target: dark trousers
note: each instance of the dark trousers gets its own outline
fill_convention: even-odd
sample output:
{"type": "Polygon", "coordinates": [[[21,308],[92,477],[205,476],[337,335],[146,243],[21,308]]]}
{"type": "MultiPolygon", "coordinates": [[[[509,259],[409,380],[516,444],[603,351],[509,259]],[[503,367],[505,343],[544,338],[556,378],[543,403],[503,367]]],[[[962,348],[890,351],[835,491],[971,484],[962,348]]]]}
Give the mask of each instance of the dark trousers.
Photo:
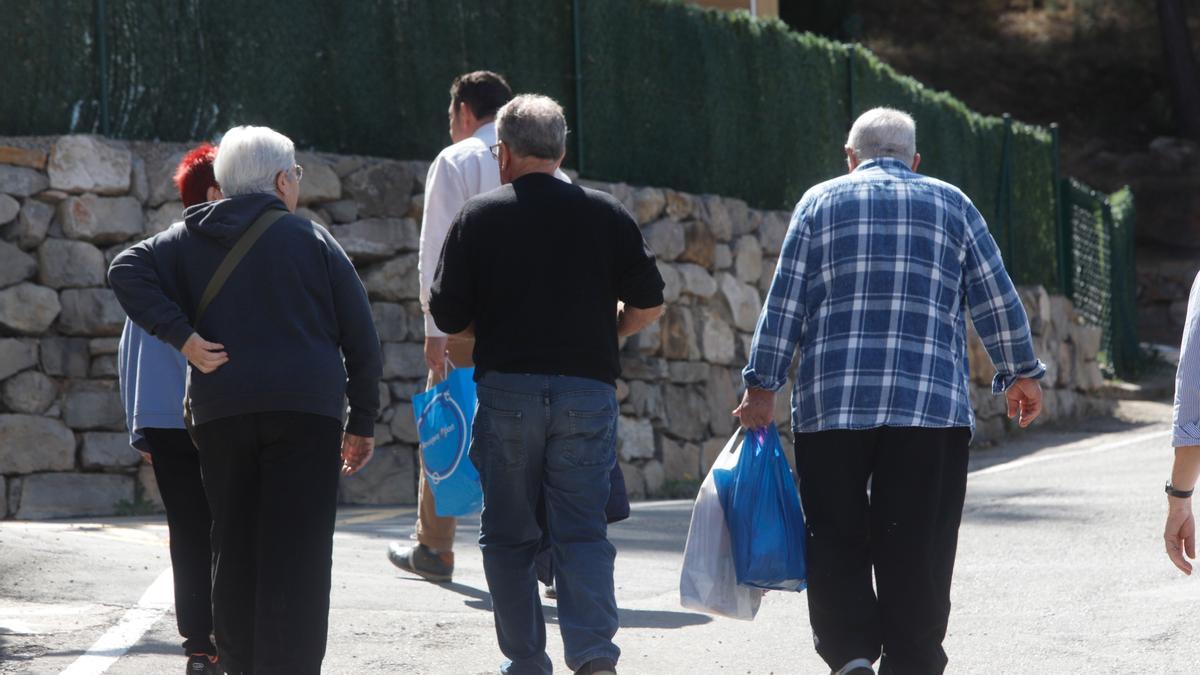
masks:
{"type": "Polygon", "coordinates": [[[211,581],[212,557],[210,544],[211,517],[204,490],[198,453],[185,429],[142,429],[153,461],[152,467],[166,512],[169,531],[169,545],[174,585],[176,615],[178,630],[184,639],[183,648],[186,654],[217,654],[212,641],[211,581]]]}
{"type": "Polygon", "coordinates": [[[341,423],[333,418],[303,413],[269,412],[224,418],[196,426],[206,489],[213,517],[212,542],[214,561],[212,600],[215,638],[222,666],[230,673],[319,673],[326,647],[332,557],[332,542],[340,465],[341,423]]]}
{"type": "Polygon", "coordinates": [[[941,644],[946,632],[950,608],[950,588],[965,492],[970,430],[963,428],[938,429],[884,427],[864,430],[837,430],[796,435],[795,452],[807,527],[808,597],[811,623],[818,653],[835,670],[856,658],[876,659],[882,654],[880,674],[942,674],[948,661],[941,644]]]}

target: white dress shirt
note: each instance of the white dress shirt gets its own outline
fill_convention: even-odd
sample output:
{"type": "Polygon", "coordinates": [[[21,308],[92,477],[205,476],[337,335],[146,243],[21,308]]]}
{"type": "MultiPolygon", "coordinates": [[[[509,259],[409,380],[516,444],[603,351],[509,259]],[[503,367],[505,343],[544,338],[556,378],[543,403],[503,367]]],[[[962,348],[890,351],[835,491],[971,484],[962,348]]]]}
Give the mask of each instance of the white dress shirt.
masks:
{"type": "MultiPolygon", "coordinates": [[[[425,198],[420,239],[418,267],[420,278],[419,298],[424,317],[425,335],[432,337],[446,336],[436,326],[429,312],[429,301],[432,284],[443,246],[454,219],[469,198],[501,187],[498,162],[491,155],[489,148],[496,143],[496,131],[494,122],[488,122],[480,127],[472,137],[444,148],[429,167],[425,187],[425,198]]],[[[569,178],[561,170],[556,172],[558,179],[570,182],[569,178]]]]}

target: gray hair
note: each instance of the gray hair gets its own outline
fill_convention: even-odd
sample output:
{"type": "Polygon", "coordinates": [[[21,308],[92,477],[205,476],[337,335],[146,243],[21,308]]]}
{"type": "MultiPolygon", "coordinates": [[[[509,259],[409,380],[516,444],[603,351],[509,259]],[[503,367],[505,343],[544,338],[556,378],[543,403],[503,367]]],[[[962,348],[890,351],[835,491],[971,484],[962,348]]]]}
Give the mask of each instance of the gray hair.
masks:
{"type": "Polygon", "coordinates": [[[281,172],[291,171],[295,164],[294,144],[289,138],[270,128],[257,126],[237,126],[228,130],[221,139],[213,166],[215,177],[223,194],[227,197],[257,193],[274,193],[276,176],[281,172]]]}
{"type": "Polygon", "coordinates": [[[506,144],[515,155],[550,160],[557,160],[564,156],[567,128],[562,108],[554,99],[540,95],[525,94],[517,96],[500,108],[496,118],[496,128],[498,139],[506,144]]]}
{"type": "Polygon", "coordinates": [[[860,162],[883,157],[891,157],[909,163],[914,160],[916,152],[916,126],[914,120],[908,113],[885,107],[879,107],[867,111],[858,117],[851,128],[847,141],[847,146],[854,151],[860,162]]]}

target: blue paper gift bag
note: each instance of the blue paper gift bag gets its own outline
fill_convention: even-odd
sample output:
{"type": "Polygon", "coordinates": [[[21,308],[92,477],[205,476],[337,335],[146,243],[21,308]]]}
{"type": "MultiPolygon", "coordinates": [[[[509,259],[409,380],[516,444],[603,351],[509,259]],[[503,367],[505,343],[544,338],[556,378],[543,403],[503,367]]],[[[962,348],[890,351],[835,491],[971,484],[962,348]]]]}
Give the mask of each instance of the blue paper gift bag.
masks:
{"type": "Polygon", "coordinates": [[[473,378],[474,368],[453,369],[444,381],[413,398],[413,410],[420,442],[425,480],[429,483],[434,496],[436,514],[445,517],[460,517],[478,513],[482,506],[482,491],[478,472],[468,456],[476,401],[476,390],[473,378]]]}

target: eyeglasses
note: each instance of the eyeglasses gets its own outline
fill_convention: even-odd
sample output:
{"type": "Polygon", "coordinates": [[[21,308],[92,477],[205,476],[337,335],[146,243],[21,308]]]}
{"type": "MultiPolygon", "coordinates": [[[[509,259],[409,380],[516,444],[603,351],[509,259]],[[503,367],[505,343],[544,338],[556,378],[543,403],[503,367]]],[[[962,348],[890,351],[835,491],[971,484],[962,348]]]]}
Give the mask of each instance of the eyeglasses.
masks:
{"type": "Polygon", "coordinates": [[[297,182],[301,182],[303,175],[303,167],[297,163],[294,168],[295,178],[297,182]]]}
{"type": "Polygon", "coordinates": [[[491,155],[494,159],[498,161],[500,157],[500,147],[503,142],[501,141],[489,146],[489,150],[491,155]]]}

